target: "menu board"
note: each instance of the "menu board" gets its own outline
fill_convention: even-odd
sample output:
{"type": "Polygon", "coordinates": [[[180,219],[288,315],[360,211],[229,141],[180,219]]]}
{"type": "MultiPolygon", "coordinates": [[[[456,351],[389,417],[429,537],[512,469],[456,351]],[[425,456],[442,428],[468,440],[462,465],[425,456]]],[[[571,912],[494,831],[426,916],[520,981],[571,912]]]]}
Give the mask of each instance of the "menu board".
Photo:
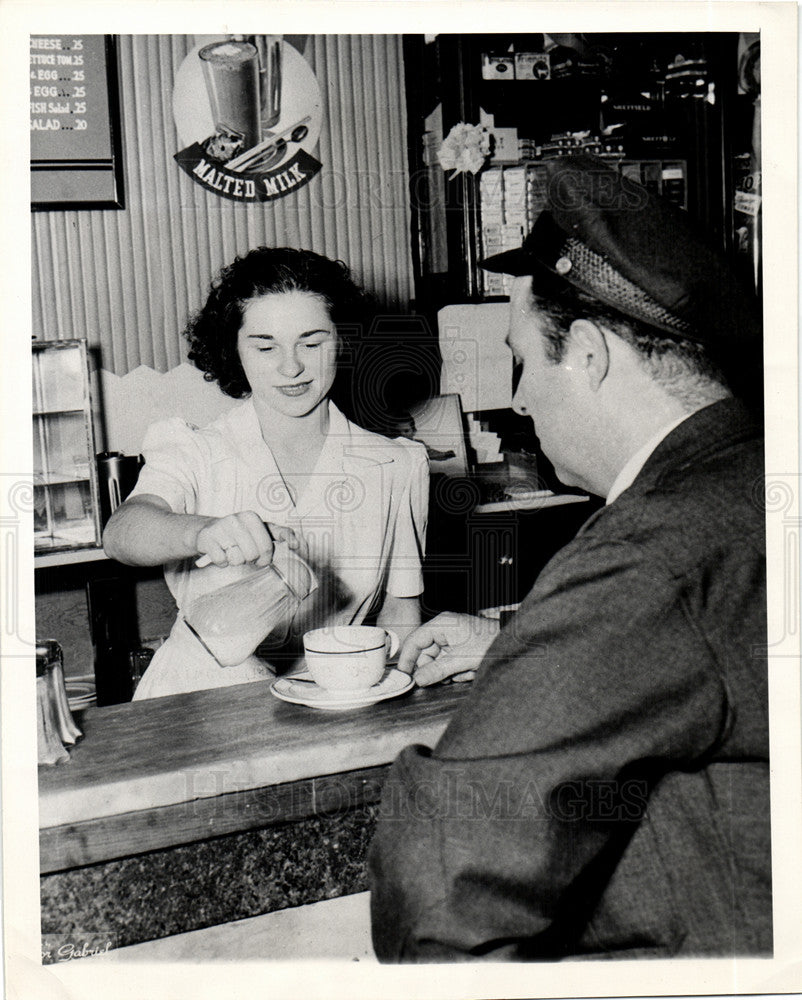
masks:
{"type": "Polygon", "coordinates": [[[29,76],[32,200],[34,208],[51,208],[80,205],[90,207],[122,207],[120,177],[119,114],[113,40],[105,35],[50,35],[30,37],[29,76]]]}

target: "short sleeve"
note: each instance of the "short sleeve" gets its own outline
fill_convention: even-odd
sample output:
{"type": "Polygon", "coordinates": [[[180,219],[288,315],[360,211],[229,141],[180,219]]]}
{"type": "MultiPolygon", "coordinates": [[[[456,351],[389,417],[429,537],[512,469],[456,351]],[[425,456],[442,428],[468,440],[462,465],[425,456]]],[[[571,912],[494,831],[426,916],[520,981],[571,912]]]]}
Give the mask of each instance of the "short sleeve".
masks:
{"type": "Polygon", "coordinates": [[[385,592],[395,597],[416,597],[423,592],[422,564],[425,553],[425,540],[428,511],[429,483],[429,465],[425,447],[417,443],[398,440],[397,444],[405,450],[399,463],[399,477],[394,482],[394,488],[402,491],[397,510],[385,592]]]}
{"type": "Polygon", "coordinates": [[[165,500],[173,512],[191,514],[196,512],[198,493],[198,478],[203,462],[197,429],[179,418],[171,418],[151,425],[146,433],[142,449],[145,464],[141,471],[136,485],[130,496],[145,495],[155,495],[165,500]]]}

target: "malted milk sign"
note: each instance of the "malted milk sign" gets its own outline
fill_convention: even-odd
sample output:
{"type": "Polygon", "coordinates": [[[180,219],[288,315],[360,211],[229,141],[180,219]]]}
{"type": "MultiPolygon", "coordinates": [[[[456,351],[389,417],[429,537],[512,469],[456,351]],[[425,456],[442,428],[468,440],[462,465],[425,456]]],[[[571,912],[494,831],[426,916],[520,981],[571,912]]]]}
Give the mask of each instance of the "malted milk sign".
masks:
{"type": "Polygon", "coordinates": [[[312,153],[318,142],[321,122],[321,96],[314,72],[299,52],[279,35],[214,37],[201,40],[188,55],[177,72],[173,98],[175,124],[184,146],[174,158],[192,179],[210,191],[235,201],[262,202],[282,197],[304,186],[322,167],[312,153]]]}

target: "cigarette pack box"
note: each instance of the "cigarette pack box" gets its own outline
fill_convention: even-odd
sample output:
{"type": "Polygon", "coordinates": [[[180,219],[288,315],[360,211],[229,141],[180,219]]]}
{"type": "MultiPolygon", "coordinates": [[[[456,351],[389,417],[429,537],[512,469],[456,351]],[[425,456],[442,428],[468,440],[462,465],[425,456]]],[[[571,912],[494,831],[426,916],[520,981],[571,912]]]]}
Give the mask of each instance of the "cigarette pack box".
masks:
{"type": "Polygon", "coordinates": [[[505,195],[522,193],[525,187],[526,179],[525,169],[521,167],[519,168],[508,168],[504,173],[504,189],[505,195]]]}
{"type": "Polygon", "coordinates": [[[517,128],[493,128],[492,132],[494,140],[493,155],[493,162],[498,164],[509,163],[517,163],[519,159],[518,137],[517,128]]]}
{"type": "Polygon", "coordinates": [[[503,191],[503,175],[501,170],[491,168],[484,171],[480,174],[480,188],[482,199],[496,198],[500,199],[503,191]]]}
{"type": "Polygon", "coordinates": [[[511,80],[515,78],[514,60],[512,55],[502,55],[482,54],[482,78],[489,80],[511,80]]]}
{"type": "Polygon", "coordinates": [[[662,196],[682,208],[687,208],[685,173],[683,163],[663,163],[662,168],[662,196]]]}
{"type": "Polygon", "coordinates": [[[537,145],[535,139],[525,138],[519,138],[519,160],[529,160],[534,159],[537,155],[537,145]]]}
{"type": "Polygon", "coordinates": [[[516,79],[539,80],[547,80],[551,78],[550,55],[541,51],[536,53],[528,52],[515,53],[515,71],[516,79]]]}
{"type": "Polygon", "coordinates": [[[523,225],[516,225],[514,226],[505,226],[502,243],[505,250],[510,249],[515,249],[519,247],[523,241],[523,225]]]}
{"type": "Polygon", "coordinates": [[[483,287],[482,288],[483,295],[488,297],[501,296],[507,294],[503,275],[481,271],[483,287]]]}

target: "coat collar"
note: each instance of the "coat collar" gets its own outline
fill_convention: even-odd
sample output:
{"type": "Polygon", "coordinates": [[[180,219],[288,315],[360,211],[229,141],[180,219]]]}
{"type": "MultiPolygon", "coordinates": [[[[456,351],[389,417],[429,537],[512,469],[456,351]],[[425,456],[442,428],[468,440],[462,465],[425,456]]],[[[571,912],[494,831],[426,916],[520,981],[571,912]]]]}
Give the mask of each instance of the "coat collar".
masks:
{"type": "Polygon", "coordinates": [[[691,466],[725,447],[762,438],[762,432],[754,417],[743,403],[733,397],[709,405],[693,413],[670,432],[660,443],[645,463],[632,485],[622,496],[633,490],[643,494],[658,484],[665,473],[691,466]]]}

